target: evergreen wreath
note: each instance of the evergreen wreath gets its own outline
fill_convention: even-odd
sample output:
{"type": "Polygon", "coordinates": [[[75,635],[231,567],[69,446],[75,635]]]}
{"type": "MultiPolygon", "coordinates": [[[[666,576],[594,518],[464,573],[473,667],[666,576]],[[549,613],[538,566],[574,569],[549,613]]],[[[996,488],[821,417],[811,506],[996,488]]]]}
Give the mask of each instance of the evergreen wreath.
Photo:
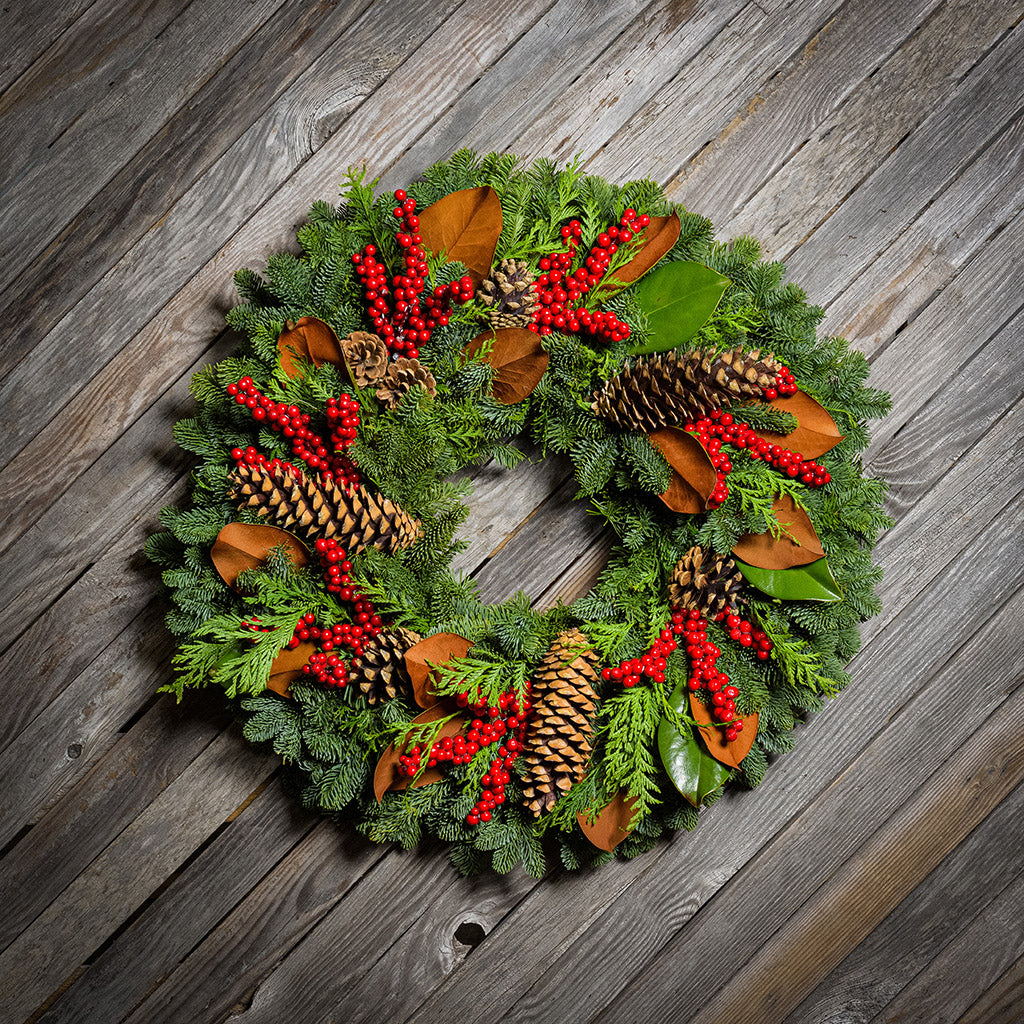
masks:
{"type": "Polygon", "coordinates": [[[222,686],[253,742],[270,744],[301,780],[304,804],[343,816],[373,840],[411,847],[430,834],[447,841],[457,869],[542,872],[554,850],[569,869],[648,851],[666,831],[691,828],[728,783],[756,787],[773,757],[792,747],[794,726],[850,681],[843,667],[859,647],[858,623],[879,610],[872,550],[890,520],[882,511],[884,483],[861,472],[867,420],[887,412],[889,396],[864,386],[869,364],[842,339],[815,336],[823,315],[749,237],[717,243],[709,221],[667,200],[652,180],[615,185],[580,169],[464,150],[431,167],[411,188],[377,196],[363,173],[349,171],[338,207],[318,201],[297,234],[302,253],[273,255],[263,275],[244,268],[234,277],[243,301],[226,318],[246,338],[237,354],[196,373],[190,388],[198,409],[175,426],[175,440],[198,458],[190,508],[166,507],[146,549],[172,593],[167,625],[180,639],[171,691],[222,686]],[[583,498],[619,540],[593,590],[572,604],[537,612],[523,593],[488,607],[472,582],[449,571],[471,486],[457,471],[492,459],[508,470],[527,457],[517,439],[569,458],[583,498]]]}

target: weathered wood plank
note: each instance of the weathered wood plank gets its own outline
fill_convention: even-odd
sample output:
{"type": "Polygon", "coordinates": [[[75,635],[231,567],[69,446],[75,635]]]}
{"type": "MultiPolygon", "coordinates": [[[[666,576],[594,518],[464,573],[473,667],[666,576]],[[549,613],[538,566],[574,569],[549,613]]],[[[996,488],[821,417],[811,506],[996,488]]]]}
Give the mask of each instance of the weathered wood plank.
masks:
{"type": "MultiPolygon", "coordinates": [[[[15,108],[17,94],[35,84],[23,79],[0,100],[0,124],[5,133],[22,139],[22,145],[13,149],[0,176],[3,204],[0,210],[0,288],[8,286],[25,259],[34,258],[77,210],[91,199],[119,170],[122,162],[115,154],[130,155],[143,145],[201,85],[281,4],[284,0],[228,0],[215,6],[133,0],[128,4],[110,4],[109,15],[122,38],[130,26],[142,25],[139,54],[133,60],[119,38],[112,52],[112,62],[95,68],[89,89],[75,88],[81,107],[66,124],[51,126],[47,108],[29,92],[23,109],[15,108]],[[131,102],[134,95],[145,96],[145,103],[131,102]],[[159,24],[152,24],[155,14],[161,15],[159,24]],[[51,201],[58,194],[62,202],[51,201]]],[[[53,97],[56,110],[68,111],[63,87],[53,97]]]]}
{"type": "MultiPolygon", "coordinates": [[[[864,90],[864,80],[873,76],[905,39],[938,6],[939,0],[920,0],[914,3],[875,5],[856,2],[844,4],[805,47],[799,59],[772,76],[727,127],[690,162],[671,184],[686,206],[727,222],[794,153],[807,143],[815,129],[856,90],[864,90]]],[[[777,197],[780,207],[791,205],[783,198],[777,197]]],[[[774,228],[778,221],[765,221],[765,226],[774,228]]]]}
{"type": "MultiPolygon", "coordinates": [[[[605,132],[587,133],[582,139],[593,156],[586,166],[595,173],[621,180],[636,177],[650,177],[669,184],[682,168],[726,128],[735,115],[763,85],[765,80],[798,58],[843,3],[832,0],[788,4],[785,12],[768,15],[755,3],[746,8],[674,78],[666,84],[631,119],[628,131],[611,140],[605,132]]],[[[714,210],[698,211],[714,215],[714,210]]],[[[673,195],[671,183],[666,188],[673,195]]]]}
{"type": "MultiPolygon", "coordinates": [[[[0,301],[7,303],[6,319],[14,325],[5,341],[10,366],[32,350],[62,316],[152,227],[199,177],[288,89],[316,89],[315,76],[303,84],[295,82],[370,2],[362,0],[339,11],[336,7],[285,4],[201,86],[199,90],[65,227],[43,253],[25,267],[0,301]]],[[[205,262],[201,246],[212,256],[221,240],[209,231],[192,242],[190,261],[205,262]]],[[[352,49],[371,47],[373,40],[367,25],[364,38],[351,41],[352,49]]],[[[269,193],[277,182],[269,180],[263,184],[269,193]]],[[[293,110],[301,105],[293,96],[289,102],[293,110]]]]}
{"type": "MultiPolygon", "coordinates": [[[[398,187],[433,161],[464,145],[468,133],[463,106],[469,103],[478,119],[472,126],[473,145],[481,150],[514,151],[525,158],[546,158],[568,161],[578,154],[590,154],[631,121],[656,92],[719,36],[732,17],[747,8],[745,24],[753,29],[763,18],[746,0],[726,0],[710,5],[700,5],[688,0],[658,0],[654,3],[617,7],[618,31],[610,36],[602,25],[600,38],[586,39],[577,32],[563,40],[564,67],[573,69],[571,79],[547,56],[544,66],[531,73],[522,63],[537,46],[521,47],[516,60],[502,67],[502,87],[481,81],[427,138],[419,139],[397,167],[389,170],[383,181],[384,187],[398,187]],[[562,90],[540,97],[532,82],[557,75],[562,90]],[[496,94],[502,96],[501,102],[487,101],[496,94]]],[[[596,22],[598,7],[587,8],[585,22],[596,22]]],[[[539,39],[546,35],[543,18],[536,29],[539,39]]]]}
{"type": "Polygon", "coordinates": [[[55,11],[52,5],[20,4],[10,6],[0,11],[0,33],[6,42],[0,57],[0,94],[5,90],[38,59],[51,45],[60,40],[61,34],[96,0],[64,0],[55,11]]]}
{"type": "Polygon", "coordinates": [[[870,357],[890,342],[897,331],[916,317],[990,240],[1024,208],[1024,118],[1017,118],[978,158],[939,195],[928,209],[828,306],[823,331],[844,336],[870,357]]]}
{"type": "Polygon", "coordinates": [[[111,837],[120,833],[225,729],[230,719],[218,703],[207,698],[194,701],[184,708],[162,699],[25,836],[0,861],[0,901],[6,910],[0,925],[0,949],[6,948],[105,849],[111,837]]]}
{"type": "MultiPolygon", "coordinates": [[[[35,163],[47,159],[47,146],[90,110],[92,104],[108,98],[120,72],[126,72],[144,58],[154,38],[188,7],[186,0],[165,0],[161,3],[144,3],[143,0],[129,0],[119,5],[111,0],[93,2],[78,19],[73,32],[49,36],[39,56],[0,98],[0,128],[7,137],[19,139],[21,144],[6,154],[3,169],[0,169],[0,196],[35,163]]],[[[49,26],[40,23],[43,10],[35,5],[35,32],[49,26]]],[[[14,250],[14,238],[3,241],[8,248],[2,250],[7,256],[14,250]]],[[[120,73],[121,87],[126,83],[126,74],[120,73]]],[[[22,13],[22,20],[31,20],[32,14],[22,13]]]]}
{"type": "MultiPolygon", "coordinates": [[[[850,668],[861,683],[820,714],[818,726],[802,735],[799,749],[773,766],[771,779],[758,790],[724,802],[729,812],[711,809],[695,836],[681,837],[664,854],[647,855],[642,877],[630,894],[630,907],[640,903],[649,909],[640,923],[634,913],[612,907],[609,928],[595,927],[575,936],[576,918],[569,914],[544,923],[544,929],[531,927],[542,909],[531,897],[528,911],[491,939],[491,956],[504,963],[503,991],[515,1001],[526,991],[551,1013],[554,999],[570,1004],[585,997],[594,1006],[596,978],[607,983],[609,1001],[623,978],[641,968],[734,871],[744,864],[775,831],[774,821],[781,822],[832,780],[831,767],[854,755],[864,744],[858,723],[883,720],[914,688],[908,680],[927,678],[960,643],[950,635],[945,593],[956,583],[968,618],[958,619],[965,631],[982,624],[1023,579],[1019,566],[1004,590],[1005,573],[994,556],[1004,544],[1003,526],[996,524],[983,531],[979,523],[980,537],[949,568],[923,580],[912,573],[883,580],[883,600],[887,601],[880,626],[889,625],[912,598],[920,622],[908,639],[895,624],[885,644],[868,645],[850,668]],[[867,681],[880,678],[898,650],[900,666],[909,668],[899,681],[891,680],[881,697],[867,681]],[[985,562],[978,549],[988,550],[988,571],[973,579],[964,572],[985,562]],[[611,941],[620,913],[627,923],[622,943],[611,941]],[[565,947],[571,948],[567,965],[551,966],[565,947]],[[536,979],[547,970],[546,980],[542,986],[536,979]],[[687,879],[686,888],[680,892],[680,879],[687,879]]],[[[472,1021],[488,1011],[475,1002],[486,987],[485,963],[471,959],[421,1012],[423,1020],[439,1005],[472,1021]]],[[[718,940],[705,948],[706,969],[697,977],[692,997],[697,1002],[714,972],[721,945],[718,940]]],[[[901,524],[888,537],[905,536],[907,546],[927,533],[901,524]]],[[[993,444],[993,450],[1014,435],[1012,427],[993,444]]],[[[580,902],[597,897],[582,889],[578,894],[580,902]]],[[[880,554],[887,565],[899,564],[883,550],[880,554]]],[[[921,505],[940,503],[931,494],[921,505]]],[[[1012,519],[1017,524],[1024,522],[1019,511],[1012,519]]],[[[995,498],[997,509],[1008,497],[995,498]]]]}
{"type": "Polygon", "coordinates": [[[892,438],[872,454],[871,470],[891,483],[886,502],[887,510],[899,520],[935,484],[947,467],[966,453],[1014,402],[1020,394],[1020,381],[1011,373],[991,373],[993,367],[1013,365],[1024,345],[1024,312],[1018,312],[1012,321],[997,331],[952,378],[950,385],[922,404],[892,438]]]}
{"type": "Polygon", "coordinates": [[[872,440],[865,454],[868,463],[925,404],[939,388],[993,336],[999,332],[1020,307],[1019,280],[1024,268],[1024,212],[1011,222],[875,360],[872,366],[872,379],[893,393],[893,407],[889,415],[873,429],[872,440]],[[927,359],[919,359],[921,351],[928,351],[927,359]]]}
{"type": "Polygon", "coordinates": [[[1024,1002],[1024,957],[1022,957],[993,984],[988,992],[981,997],[957,1022],[957,1024],[1018,1024],[1020,1007],[1024,1002]]]}
{"type": "MultiPolygon", "coordinates": [[[[291,795],[274,781],[231,819],[158,895],[154,901],[90,963],[84,974],[40,1017],[40,1024],[72,1024],[89,1019],[117,1022],[126,1016],[221,922],[267,872],[273,869],[314,827],[315,816],[301,810],[291,795]]],[[[330,856],[346,860],[346,855],[331,851],[330,856]]]]}
{"type": "Polygon", "coordinates": [[[255,754],[233,729],[222,734],[121,833],[0,956],[0,972],[8,981],[5,1010],[11,1020],[30,1014],[134,911],[195,849],[224,820],[239,806],[238,793],[249,794],[267,776],[272,759],[255,754]]]}
{"type": "Polygon", "coordinates": [[[1001,132],[1018,115],[1024,95],[1024,84],[1011,70],[1019,64],[1024,48],[1024,26],[1017,26],[978,64],[946,101],[924,120],[870,176],[791,254],[782,253],[792,273],[819,301],[828,302],[837,295],[843,285],[870,263],[885,247],[879,232],[873,228],[881,220],[893,235],[907,228],[940,190],[972,161],[980,149],[1001,132]]]}
{"type": "MultiPolygon", "coordinates": [[[[772,1022],[789,1013],[828,970],[843,958],[922,878],[1024,778],[1024,692],[994,709],[992,717],[927,781],[914,796],[812,899],[800,905],[791,918],[693,1019],[694,1023],[736,1018],[743,1012],[752,1021],[772,1022]],[[801,956],[799,950],[816,950],[816,957],[801,956]]],[[[623,1018],[614,1011],[608,1019],[623,1018]]],[[[1024,891],[1024,882],[1013,889],[1024,891]]]]}
{"type": "MultiPolygon", "coordinates": [[[[877,929],[849,955],[788,1018],[788,1024],[864,1024],[901,992],[976,919],[983,910],[1002,899],[1002,895],[1013,882],[1007,871],[1008,854],[1024,841],[1024,788],[1018,786],[877,929]]],[[[934,1019],[953,1019],[948,1011],[934,1019]]]]}
{"type": "MultiPolygon", "coordinates": [[[[863,192],[865,179],[899,147],[909,132],[917,133],[926,120],[930,122],[918,139],[957,130],[957,118],[974,119],[967,100],[947,121],[938,113],[972,84],[974,66],[1015,22],[1013,11],[1004,5],[977,6],[960,0],[942,4],[915,34],[802,142],[798,151],[774,174],[759,183],[756,193],[739,194],[728,204],[719,227],[727,235],[752,234],[760,238],[772,253],[785,257],[848,197],[863,192]]],[[[727,180],[735,171],[725,172],[730,157],[744,159],[747,132],[756,133],[762,119],[774,113],[769,103],[752,111],[750,129],[740,129],[735,142],[730,138],[721,146],[721,157],[709,159],[703,192],[713,202],[714,171],[727,180]]],[[[927,196],[914,194],[909,208],[886,197],[874,203],[870,217],[863,211],[846,222],[853,231],[870,223],[872,234],[879,226],[878,209],[890,209],[911,218],[927,203],[927,196]]],[[[835,277],[837,259],[830,262],[831,280],[847,280],[846,276],[835,277]]],[[[814,267],[813,259],[801,266],[814,267]]],[[[936,171],[939,181],[947,177],[936,171]]]]}

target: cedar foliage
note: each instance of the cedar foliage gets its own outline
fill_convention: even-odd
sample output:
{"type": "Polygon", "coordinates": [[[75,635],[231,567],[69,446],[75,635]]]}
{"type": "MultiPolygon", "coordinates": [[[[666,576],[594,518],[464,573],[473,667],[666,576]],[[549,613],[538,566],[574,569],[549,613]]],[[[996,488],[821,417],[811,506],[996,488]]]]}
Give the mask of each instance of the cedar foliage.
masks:
{"type": "MultiPolygon", "coordinates": [[[[878,610],[871,550],[890,521],[882,511],[884,483],[863,477],[858,456],[868,442],[866,421],[888,411],[888,396],[865,386],[868,363],[842,339],[816,337],[822,314],[749,237],[718,243],[708,220],[668,202],[651,180],[615,184],[544,160],[523,167],[515,156],[461,151],[431,167],[408,190],[421,209],[454,190],[488,183],[501,197],[504,225],[494,258],[526,260],[535,273],[540,256],[561,247],[561,224],[574,217],[583,223],[585,247],[629,205],[653,216],[678,211],[682,233],[666,259],[702,261],[733,282],[692,344],[717,351],[739,346],[770,352],[790,367],[801,386],[829,411],[847,438],[819,460],[833,476],[829,487],[810,492],[737,451],[726,504],[702,520],[670,512],[656,497],[669,480],[669,466],[645,436],[618,430],[589,411],[593,389],[625,366],[628,344],[603,345],[556,333],[544,338],[550,366],[530,398],[508,407],[488,397],[491,373],[482,352],[468,359],[463,350],[486,323],[487,309],[475,301],[453,308],[448,328],[436,331],[419,356],[436,378],[437,399],[416,387],[388,410],[326,365],[289,380],[278,367],[277,339],[287,320],[316,315],[341,337],[366,327],[350,255],[372,240],[388,265],[396,263],[392,194],[376,195],[364,172],[348,172],[339,206],[317,201],[297,234],[302,253],[272,256],[262,274],[245,268],[234,275],[241,301],[226,318],[243,339],[237,355],[197,372],[190,389],[197,409],[174,428],[177,442],[196,457],[191,508],[166,508],[146,548],[172,594],[167,626],[181,639],[172,693],[216,683],[234,702],[249,740],[269,744],[300,775],[304,803],[331,812],[345,811],[370,838],[409,847],[429,833],[448,841],[459,871],[508,870],[518,863],[538,878],[548,868],[542,836],[550,831],[563,866],[571,869],[611,858],[589,846],[576,827],[576,814],[605,804],[620,788],[635,796],[639,813],[618,854],[631,857],[651,847],[666,830],[695,827],[698,814],[671,787],[658,760],[654,735],[674,686],[686,677],[685,653],[670,656],[664,684],[604,693],[595,718],[594,752],[588,774],[535,823],[522,809],[521,786],[514,772],[502,813],[473,829],[464,823],[489,760],[480,756],[439,783],[373,798],[369,780],[382,748],[405,734],[418,711],[405,696],[370,707],[354,686],[337,692],[295,682],[290,701],[262,689],[272,660],[301,615],[311,611],[326,625],[347,620],[348,610],[323,591],[314,569],[297,570],[280,557],[246,574],[247,594],[230,593],[209,564],[209,547],[226,521],[256,521],[252,511],[238,512],[226,496],[233,447],[255,443],[268,458],[291,456],[282,437],[253,425],[225,394],[225,385],[250,374],[269,396],[317,416],[327,398],[348,391],[365,406],[354,455],[363,477],[423,523],[422,535],[411,548],[388,555],[371,547],[354,560],[353,578],[386,619],[422,634],[453,631],[474,642],[470,658],[441,673],[440,690],[489,701],[511,688],[520,691],[560,630],[579,626],[605,664],[640,655],[668,616],[667,583],[678,560],[696,544],[726,555],[742,532],[772,529],[777,493],[791,493],[815,526],[845,599],[836,605],[755,600],[750,604],[775,646],[775,658],[761,663],[711,623],[708,636],[723,649],[721,664],[740,689],[740,712],[760,711],[760,735],[733,779],[746,787],[760,783],[771,757],[790,748],[795,724],[847,684],[843,667],[859,645],[858,623],[878,610]],[[594,589],[578,601],[540,616],[522,593],[494,606],[481,603],[475,583],[449,572],[471,487],[452,474],[492,458],[511,468],[524,456],[514,441],[521,436],[570,461],[583,498],[619,539],[594,589]],[[271,631],[254,635],[241,622],[255,614],[271,631]]],[[[605,304],[633,327],[632,343],[647,336],[645,317],[627,288],[605,304]]],[[[738,413],[755,426],[786,432],[793,417],[755,402],[738,413]]],[[[457,279],[466,268],[431,260],[431,286],[457,279]]]]}

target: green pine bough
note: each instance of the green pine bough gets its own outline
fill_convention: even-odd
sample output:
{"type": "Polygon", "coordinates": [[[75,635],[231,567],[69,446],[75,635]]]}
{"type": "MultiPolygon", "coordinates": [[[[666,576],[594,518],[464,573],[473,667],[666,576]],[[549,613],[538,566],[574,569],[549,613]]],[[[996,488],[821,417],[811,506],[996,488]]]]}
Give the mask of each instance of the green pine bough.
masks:
{"type": "MultiPolygon", "coordinates": [[[[697,825],[697,807],[714,802],[724,785],[757,786],[774,756],[790,748],[794,727],[849,682],[845,666],[859,646],[858,624],[880,609],[874,590],[881,570],[871,560],[880,532],[891,524],[882,510],[883,482],[864,476],[859,455],[869,441],[866,421],[886,414],[889,396],[865,386],[869,365],[842,339],[817,337],[823,314],[749,238],[717,242],[707,220],[668,201],[648,179],[620,185],[545,160],[524,167],[514,156],[461,152],[433,166],[408,191],[375,195],[373,183],[350,171],[337,207],[318,201],[297,234],[301,253],[271,256],[263,273],[240,269],[235,278],[242,300],[227,322],[244,337],[235,356],[206,367],[192,379],[195,411],[174,428],[177,442],[198,460],[188,508],[167,507],[146,547],[170,592],[169,628],[180,640],[173,682],[163,689],[221,686],[244,724],[244,736],[270,746],[292,770],[306,805],[340,814],[373,840],[410,847],[432,834],[450,844],[452,862],[462,871],[523,869],[541,876],[552,856],[571,869],[649,850],[668,831],[697,825]],[[769,460],[732,448],[727,497],[688,513],[671,508],[664,499],[679,467],[643,430],[622,427],[594,410],[594,394],[615,377],[678,353],[770,352],[836,428],[838,438],[818,460],[817,486],[769,466],[769,460]],[[520,461],[557,456],[575,474],[579,498],[608,526],[618,541],[592,590],[574,603],[539,612],[521,592],[496,605],[483,604],[473,581],[452,573],[471,486],[460,470],[492,460],[511,471],[520,461]],[[210,557],[227,524],[268,524],[258,505],[245,505],[236,475],[253,452],[276,462],[282,480],[323,481],[322,467],[334,464],[339,488],[356,479],[416,523],[413,543],[372,542],[341,561],[347,591],[326,589],[327,543],[312,532],[290,547],[270,540],[228,585],[222,565],[210,557]],[[736,691],[737,716],[757,715],[756,734],[734,766],[710,753],[715,726],[700,725],[687,698],[695,651],[664,646],[662,670],[630,679],[630,662],[672,633],[670,583],[682,559],[698,545],[709,557],[729,556],[735,546],[743,584],[737,609],[758,628],[771,654],[762,657],[733,638],[728,622],[706,616],[707,640],[736,691]],[[545,801],[541,813],[526,805],[523,762],[529,759],[532,715],[522,713],[543,658],[569,630],[580,630],[590,648],[565,654],[595,682],[569,740],[572,782],[545,801]],[[361,609],[367,629],[376,621],[425,637],[465,637],[464,656],[426,658],[432,697],[441,709],[430,718],[406,681],[371,703],[346,647],[361,609]],[[383,335],[388,354],[377,375],[412,359],[391,392],[352,373],[346,359],[286,350],[281,337],[300,337],[299,323],[327,325],[327,336],[383,335]],[[312,450],[238,402],[238,382],[248,379],[263,399],[302,415],[310,430],[329,438],[328,401],[359,402],[359,424],[325,445],[319,470],[312,450]],[[496,359],[504,330],[479,283],[501,265],[549,293],[528,313],[529,336],[519,320],[512,355],[496,359]],[[791,533],[777,500],[790,500],[811,526],[822,557],[789,567],[748,564],[742,538],[760,535],[783,544],[791,533]],[[318,652],[325,673],[331,654],[350,684],[300,669],[312,623],[339,646],[318,652]],[[466,743],[473,715],[498,707],[511,724],[491,745],[466,743]],[[378,763],[390,747],[411,756],[402,770],[413,776],[408,788],[380,787],[378,763]],[[592,840],[602,807],[624,806],[617,844],[592,840]],[[406,289],[426,331],[397,309],[393,277],[403,267],[413,283],[406,289]],[[456,737],[461,763],[428,766],[433,743],[456,737]],[[267,687],[290,654],[290,686],[267,687]],[[493,769],[498,743],[523,755],[493,769]],[[588,294],[566,295],[566,277],[588,283],[588,294]],[[481,792],[503,795],[481,810],[481,792]]],[[[782,401],[742,401],[724,408],[759,433],[791,434],[801,418],[782,401]]],[[[708,443],[693,421],[684,444],[708,443]]]]}

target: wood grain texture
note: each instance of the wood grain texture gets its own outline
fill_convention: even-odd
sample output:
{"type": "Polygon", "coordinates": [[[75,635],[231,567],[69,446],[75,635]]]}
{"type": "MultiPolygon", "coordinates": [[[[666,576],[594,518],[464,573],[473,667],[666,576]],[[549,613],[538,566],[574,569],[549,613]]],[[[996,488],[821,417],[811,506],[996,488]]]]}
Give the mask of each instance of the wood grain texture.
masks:
{"type": "MultiPolygon", "coordinates": [[[[0,9],[0,125],[13,144],[0,170],[0,331],[0,633],[8,667],[0,709],[0,1016],[6,1022],[258,1022],[727,1020],[832,1024],[903,1021],[1017,1024],[1024,1004],[1024,891],[1017,868],[1024,787],[1022,404],[1024,201],[1020,13],[1012,5],[950,0],[715,0],[534,0],[500,9],[478,0],[191,4],[64,0],[0,9]],[[334,199],[345,166],[361,164],[396,188],[460,145],[568,159],[615,180],[650,175],[728,234],[757,233],[826,312],[825,330],[846,333],[872,363],[872,384],[893,390],[894,412],[877,426],[864,464],[888,479],[896,525],[880,541],[883,611],[865,625],[851,688],[799,730],[796,750],[775,760],[763,785],[702,811],[700,827],[636,859],[575,876],[457,878],[440,845],[397,853],[300,809],[278,760],[245,744],[212,694],[179,706],[153,692],[169,675],[157,577],[137,553],[161,505],[183,499],[190,462],[171,442],[170,425],[186,411],[189,375],[234,347],[222,326],[234,270],[294,244],[294,228],[315,198],[334,199]]],[[[569,464],[552,457],[508,472],[479,466],[459,569],[475,574],[487,601],[524,589],[538,608],[580,595],[602,569],[612,540],[578,502],[569,464]]]]}

